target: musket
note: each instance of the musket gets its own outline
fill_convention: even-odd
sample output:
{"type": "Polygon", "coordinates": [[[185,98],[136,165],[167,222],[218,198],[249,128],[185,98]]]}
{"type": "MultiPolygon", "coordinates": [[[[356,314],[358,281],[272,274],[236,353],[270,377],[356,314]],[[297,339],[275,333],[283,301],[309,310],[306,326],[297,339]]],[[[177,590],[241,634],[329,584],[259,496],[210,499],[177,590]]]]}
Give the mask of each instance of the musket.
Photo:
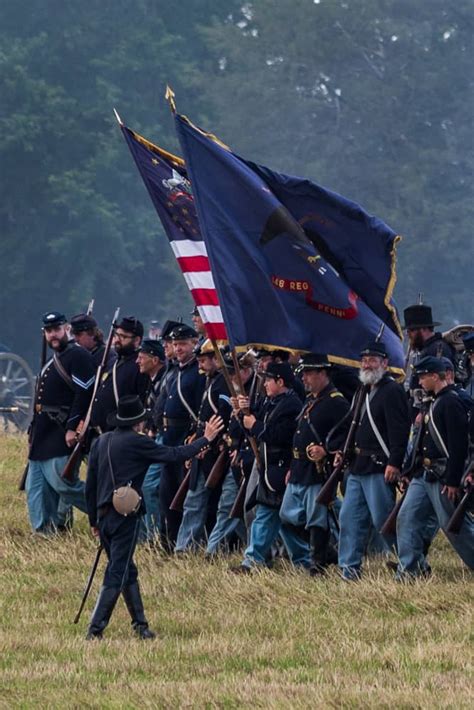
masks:
{"type": "Polygon", "coordinates": [[[191,474],[191,467],[186,474],[177,491],[168,509],[178,512],[182,512],[183,510],[184,502],[189,489],[190,480],[191,474]]]}
{"type": "Polygon", "coordinates": [[[459,533],[462,526],[465,515],[470,506],[472,497],[474,490],[474,485],[471,483],[466,483],[464,490],[464,494],[448,522],[446,528],[446,532],[457,535],[459,533]]]}
{"type": "Polygon", "coordinates": [[[87,315],[92,315],[94,307],[95,300],[96,299],[92,298],[88,305],[86,312],[87,315]]]}
{"type": "Polygon", "coordinates": [[[72,452],[61,474],[62,478],[71,481],[83,455],[85,439],[89,428],[96,394],[101,382],[102,375],[106,368],[107,362],[111,348],[114,331],[114,325],[119,317],[120,308],[117,308],[113,318],[101,362],[98,366],[93,390],[88,410],[76,443],[72,452]]]}
{"type": "MultiPolygon", "coordinates": [[[[24,491],[26,486],[26,482],[29,466],[29,457],[33,435],[33,430],[37,413],[34,407],[32,420],[28,432],[29,441],[28,460],[18,484],[19,491],[24,491]]],[[[42,372],[46,363],[47,349],[47,343],[44,331],[43,329],[42,335],[42,339],[40,363],[40,369],[37,375],[35,383],[34,404],[36,404],[37,394],[42,372]]]]}
{"type": "Polygon", "coordinates": [[[96,554],[93,565],[86,584],[80,606],[73,623],[76,624],[78,623],[85,605],[88,596],[90,591],[100,558],[103,549],[102,545],[99,545],[96,554]]]}
{"type": "MultiPolygon", "coordinates": [[[[381,535],[390,536],[396,534],[396,523],[399,512],[404,501],[408,490],[408,485],[406,485],[401,496],[399,498],[385,521],[380,529],[381,535]]],[[[417,465],[418,450],[420,444],[423,427],[423,422],[421,422],[416,429],[411,456],[408,466],[402,471],[401,476],[402,479],[411,478],[417,465]]],[[[422,410],[421,415],[424,416],[424,410],[422,410]]]]}
{"type": "Polygon", "coordinates": [[[367,386],[362,385],[357,392],[355,399],[351,424],[346,438],[340,460],[325,483],[322,487],[317,497],[316,502],[327,507],[331,504],[337,489],[337,486],[342,479],[344,470],[348,463],[349,456],[352,451],[353,443],[356,431],[359,424],[360,414],[367,390],[367,386]]]}
{"type": "Polygon", "coordinates": [[[243,475],[242,481],[232,507],[229,514],[229,519],[244,519],[244,507],[247,488],[248,483],[248,479],[243,475]]]}
{"type": "Polygon", "coordinates": [[[229,466],[229,460],[228,447],[225,445],[223,449],[219,454],[215,462],[214,463],[205,483],[205,487],[209,489],[215,489],[223,478],[229,466]]]}

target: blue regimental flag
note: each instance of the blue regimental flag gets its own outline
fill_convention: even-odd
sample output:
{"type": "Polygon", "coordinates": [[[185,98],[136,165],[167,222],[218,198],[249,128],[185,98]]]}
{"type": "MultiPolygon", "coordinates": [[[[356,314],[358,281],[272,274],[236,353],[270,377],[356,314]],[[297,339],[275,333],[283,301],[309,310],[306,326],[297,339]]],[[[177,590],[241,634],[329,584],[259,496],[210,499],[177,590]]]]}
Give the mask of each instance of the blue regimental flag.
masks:
{"type": "Polygon", "coordinates": [[[206,246],[230,343],[233,347],[247,345],[272,345],[276,347],[327,353],[334,362],[357,365],[360,359],[360,352],[369,339],[374,339],[385,323],[381,340],[387,346],[391,368],[402,371],[404,361],[400,327],[392,296],[395,280],[395,245],[399,238],[386,224],[364,212],[361,207],[306,180],[285,176],[241,159],[216,139],[193,125],[185,117],[176,115],[176,124],[193,190],[200,227],[206,246]]]}

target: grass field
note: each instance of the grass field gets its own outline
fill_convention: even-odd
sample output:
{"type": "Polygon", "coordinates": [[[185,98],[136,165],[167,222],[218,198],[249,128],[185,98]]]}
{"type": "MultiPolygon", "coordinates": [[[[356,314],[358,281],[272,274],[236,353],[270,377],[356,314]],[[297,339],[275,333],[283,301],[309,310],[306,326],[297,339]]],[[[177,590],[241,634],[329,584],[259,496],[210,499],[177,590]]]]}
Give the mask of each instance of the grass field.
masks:
{"type": "Polygon", "coordinates": [[[347,707],[460,708],[473,706],[472,675],[472,577],[439,535],[431,557],[435,575],[428,581],[400,587],[379,562],[372,562],[362,583],[348,585],[340,581],[335,572],[318,582],[282,564],[249,578],[227,573],[228,560],[206,563],[200,556],[169,560],[143,548],[136,553],[146,610],[158,639],[143,643],[132,636],[125,607],[120,601],[103,642],[88,643],[83,639],[103,569],[103,560],[83,617],[77,626],[72,624],[95,551],[84,516],[78,513],[73,534],[48,540],[32,538],[27,521],[24,494],[17,492],[17,481],[23,468],[26,448],[24,438],[6,435],[0,437],[1,524],[0,529],[1,586],[0,591],[0,708],[232,708],[243,707],[266,708],[347,707]]]}

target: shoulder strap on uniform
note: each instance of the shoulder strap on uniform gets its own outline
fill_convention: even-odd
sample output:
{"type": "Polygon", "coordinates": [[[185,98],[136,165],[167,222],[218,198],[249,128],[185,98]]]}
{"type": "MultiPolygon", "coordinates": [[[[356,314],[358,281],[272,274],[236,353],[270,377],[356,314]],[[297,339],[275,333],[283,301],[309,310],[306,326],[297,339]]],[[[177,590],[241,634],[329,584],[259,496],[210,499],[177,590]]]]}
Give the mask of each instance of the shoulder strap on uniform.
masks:
{"type": "Polygon", "coordinates": [[[383,451],[386,457],[389,458],[390,452],[376,424],[373,418],[370,406],[370,397],[367,393],[365,401],[367,415],[372,429],[375,435],[377,440],[383,451]]]}
{"type": "Polygon", "coordinates": [[[65,369],[60,360],[60,358],[56,352],[53,357],[53,364],[58,374],[72,391],[75,391],[75,387],[72,379],[65,369]]]}
{"type": "Polygon", "coordinates": [[[428,429],[431,436],[435,444],[441,453],[443,453],[446,458],[449,458],[449,453],[445,443],[435,423],[434,418],[434,414],[435,406],[438,400],[436,400],[430,404],[428,419],[428,429]]]}
{"type": "Polygon", "coordinates": [[[117,359],[114,363],[112,370],[112,382],[113,386],[114,398],[116,403],[116,407],[118,407],[119,397],[117,378],[117,374],[116,373],[119,361],[117,359]]]}
{"type": "Polygon", "coordinates": [[[181,386],[181,376],[182,372],[180,368],[178,373],[177,380],[177,389],[180,400],[190,415],[195,422],[199,419],[195,413],[184,397],[182,393],[181,386]]]}

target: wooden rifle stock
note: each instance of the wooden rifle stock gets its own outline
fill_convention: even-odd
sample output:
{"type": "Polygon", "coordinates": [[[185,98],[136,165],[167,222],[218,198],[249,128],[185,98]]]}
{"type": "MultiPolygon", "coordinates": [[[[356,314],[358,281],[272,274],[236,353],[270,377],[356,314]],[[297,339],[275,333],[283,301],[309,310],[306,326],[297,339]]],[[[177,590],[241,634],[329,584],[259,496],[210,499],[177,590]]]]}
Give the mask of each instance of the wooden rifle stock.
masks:
{"type": "Polygon", "coordinates": [[[336,493],[338,484],[342,479],[344,469],[347,463],[349,452],[352,447],[356,429],[359,423],[360,414],[367,390],[367,386],[361,386],[356,396],[354,403],[354,409],[351,424],[346,438],[341,456],[341,460],[320,490],[316,500],[318,504],[328,507],[332,501],[336,493]]]}
{"type": "Polygon", "coordinates": [[[248,479],[244,476],[242,482],[240,486],[229,515],[229,519],[244,519],[244,506],[248,481],[248,479]]]}
{"type": "Polygon", "coordinates": [[[212,490],[216,488],[224,477],[228,469],[229,464],[228,450],[226,446],[219,454],[206,480],[205,487],[212,490]]]}
{"type": "Polygon", "coordinates": [[[469,507],[474,489],[473,484],[467,484],[464,494],[452,515],[446,527],[446,531],[452,534],[459,534],[464,518],[465,514],[469,507]]]}
{"type": "Polygon", "coordinates": [[[101,382],[102,375],[105,370],[111,347],[114,331],[114,327],[119,315],[120,308],[117,308],[113,317],[103,355],[102,360],[97,369],[93,390],[89,406],[78,440],[61,474],[62,478],[68,481],[72,481],[77,467],[79,465],[82,458],[85,440],[90,424],[96,394],[101,382]]]}
{"type": "Polygon", "coordinates": [[[396,523],[398,514],[405,499],[408,488],[408,486],[396,503],[391,512],[380,529],[380,533],[385,536],[390,536],[396,534],[396,523]]]}
{"type": "Polygon", "coordinates": [[[177,512],[182,512],[183,510],[184,502],[189,488],[191,473],[191,469],[189,469],[179,487],[169,507],[170,510],[177,512]]]}

